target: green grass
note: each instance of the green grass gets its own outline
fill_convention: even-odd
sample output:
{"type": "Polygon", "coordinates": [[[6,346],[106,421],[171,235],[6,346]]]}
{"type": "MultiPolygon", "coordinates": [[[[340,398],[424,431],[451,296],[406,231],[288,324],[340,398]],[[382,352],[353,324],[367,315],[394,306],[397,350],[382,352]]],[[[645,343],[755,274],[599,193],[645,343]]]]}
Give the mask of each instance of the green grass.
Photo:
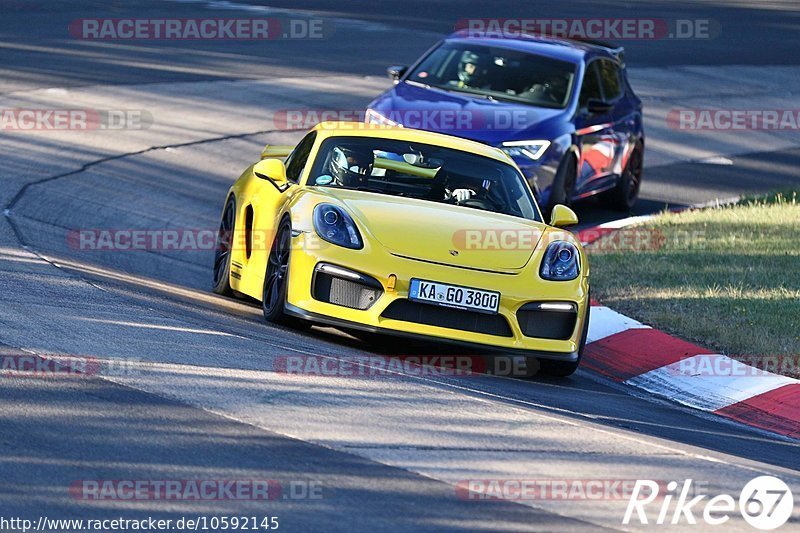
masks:
{"type": "MultiPolygon", "coordinates": [[[[589,248],[593,295],[604,304],[638,320],[721,353],[751,362],[750,356],[800,356],[800,196],[796,190],[759,198],[747,198],[734,205],[659,215],[650,223],[625,230],[621,235],[605,237],[589,248]]],[[[786,367],[782,372],[799,378],[800,368],[786,367]]]]}

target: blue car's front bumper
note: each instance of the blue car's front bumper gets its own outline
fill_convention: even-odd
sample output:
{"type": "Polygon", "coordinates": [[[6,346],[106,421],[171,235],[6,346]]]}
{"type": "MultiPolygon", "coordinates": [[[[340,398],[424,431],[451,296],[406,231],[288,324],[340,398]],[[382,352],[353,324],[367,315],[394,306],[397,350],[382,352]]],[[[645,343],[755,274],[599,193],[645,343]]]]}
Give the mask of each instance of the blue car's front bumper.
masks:
{"type": "Polygon", "coordinates": [[[543,207],[548,204],[551,188],[556,174],[563,155],[551,147],[540,160],[533,161],[529,159],[515,158],[513,159],[522,171],[536,197],[538,203],[543,207]]]}

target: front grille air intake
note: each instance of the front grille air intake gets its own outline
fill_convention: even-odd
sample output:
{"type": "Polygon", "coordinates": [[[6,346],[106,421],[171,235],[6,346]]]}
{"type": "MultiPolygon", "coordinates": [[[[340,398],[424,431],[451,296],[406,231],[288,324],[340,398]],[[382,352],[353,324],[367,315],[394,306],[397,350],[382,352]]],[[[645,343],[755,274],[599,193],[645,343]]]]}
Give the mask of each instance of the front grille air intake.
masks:
{"type": "Polygon", "coordinates": [[[459,330],[505,337],[513,337],[513,333],[506,319],[501,315],[492,315],[457,309],[414,302],[406,299],[396,299],[384,311],[381,316],[386,318],[459,330]]]}
{"type": "Polygon", "coordinates": [[[522,306],[517,312],[517,319],[522,333],[527,337],[560,340],[569,339],[574,331],[577,319],[577,309],[574,303],[566,303],[542,302],[538,303],[529,303],[522,306]]]}
{"type": "Polygon", "coordinates": [[[354,309],[365,310],[370,308],[383,293],[382,287],[378,281],[362,274],[328,264],[319,264],[315,270],[312,286],[312,296],[317,300],[354,309]]]}

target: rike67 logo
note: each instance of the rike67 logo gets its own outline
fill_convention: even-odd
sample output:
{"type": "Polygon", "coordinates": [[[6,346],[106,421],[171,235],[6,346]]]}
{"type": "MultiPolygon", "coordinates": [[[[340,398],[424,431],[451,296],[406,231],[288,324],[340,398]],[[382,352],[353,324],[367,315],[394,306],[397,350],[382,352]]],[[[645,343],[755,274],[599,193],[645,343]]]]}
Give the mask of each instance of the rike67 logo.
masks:
{"type": "Polygon", "coordinates": [[[693,480],[687,479],[680,488],[678,482],[672,481],[667,484],[665,494],[659,494],[660,483],[650,480],[637,480],[630,498],[622,523],[627,526],[632,521],[645,525],[654,524],[659,525],[698,524],[698,513],[706,525],[717,526],[725,524],[738,512],[749,525],[760,530],[773,530],[785,524],[791,516],[794,508],[793,495],[788,485],[778,478],[770,476],[761,476],[753,479],[744,486],[737,500],[729,494],[720,494],[709,498],[707,494],[693,495],[693,480]],[[648,505],[659,500],[655,505],[648,505]]]}

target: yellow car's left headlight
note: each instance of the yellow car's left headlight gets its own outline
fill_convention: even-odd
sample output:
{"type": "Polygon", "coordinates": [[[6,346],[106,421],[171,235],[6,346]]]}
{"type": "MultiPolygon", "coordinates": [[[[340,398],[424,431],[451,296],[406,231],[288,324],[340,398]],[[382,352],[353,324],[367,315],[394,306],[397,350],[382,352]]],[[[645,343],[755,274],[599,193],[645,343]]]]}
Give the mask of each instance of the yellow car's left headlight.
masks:
{"type": "Polygon", "coordinates": [[[336,245],[352,249],[363,249],[363,240],[351,216],[345,211],[339,207],[331,204],[321,203],[314,208],[313,217],[314,228],[318,235],[324,240],[336,245]]]}
{"type": "Polygon", "coordinates": [[[551,281],[568,281],[576,279],[580,272],[580,268],[579,253],[577,249],[572,243],[564,241],[557,241],[549,244],[544,255],[540,268],[540,278],[551,281]]]}

